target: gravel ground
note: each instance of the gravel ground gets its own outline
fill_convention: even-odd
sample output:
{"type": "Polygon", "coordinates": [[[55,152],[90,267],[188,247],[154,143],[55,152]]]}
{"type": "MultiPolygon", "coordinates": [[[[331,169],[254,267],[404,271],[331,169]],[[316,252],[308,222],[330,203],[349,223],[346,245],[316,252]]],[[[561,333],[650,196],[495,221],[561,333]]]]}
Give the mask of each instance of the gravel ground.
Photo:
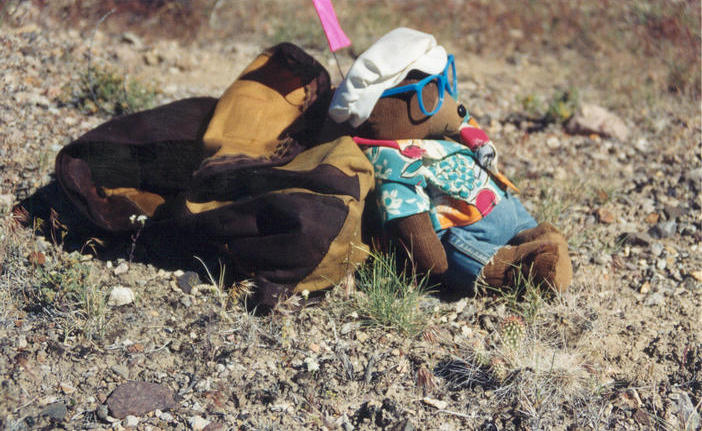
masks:
{"type": "MultiPolygon", "coordinates": [[[[619,78],[597,79],[614,59],[601,59],[598,73],[585,68],[574,53],[559,56],[490,58],[457,52],[461,95],[499,147],[504,171],[519,183],[524,203],[542,220],[554,221],[568,235],[576,274],[568,293],[541,304],[527,328],[528,344],[512,361],[507,378],[481,377],[482,367],[469,370],[482,344],[491,342],[516,305],[493,296],[446,301],[427,295],[420,304],[430,323],[419,337],[365,325],[353,307],[355,294],[338,287],[325,296],[291,301],[265,317],[248,314],[241,304],[227,304],[226,294],[201,284],[187,294],[183,291],[184,270],[197,269],[204,284],[203,267],[163,268],[148,262],[129,262],[126,254],[98,259],[62,244],[62,237],[46,238],[13,224],[10,208],[31,195],[52,196],[53,159],[62,146],[109,118],[61,103],[65,90],[91,64],[112,64],[125,74],[159,88],[156,104],[196,95],[218,96],[262,47],[252,42],[180,43],[65,28],[26,4],[19,19],[0,32],[0,216],[0,427],[9,430],[38,429],[395,429],[692,429],[700,424],[702,353],[702,148],[699,98],[662,92],[649,104],[631,94],[616,93],[619,78]],[[630,133],[625,141],[597,135],[569,135],[560,124],[539,127],[522,116],[518,96],[553,92],[576,84],[584,101],[612,108],[630,133]],[[94,289],[83,294],[98,299],[92,308],[53,309],[30,303],[32,288],[53,275],[65,283],[75,280],[94,289]],[[153,383],[130,389],[144,397],[133,407],[112,392],[126,382],[153,383]],[[125,305],[109,305],[107,299],[116,287],[127,287],[136,298],[125,305]]],[[[325,63],[326,53],[312,52],[325,63]]]]}

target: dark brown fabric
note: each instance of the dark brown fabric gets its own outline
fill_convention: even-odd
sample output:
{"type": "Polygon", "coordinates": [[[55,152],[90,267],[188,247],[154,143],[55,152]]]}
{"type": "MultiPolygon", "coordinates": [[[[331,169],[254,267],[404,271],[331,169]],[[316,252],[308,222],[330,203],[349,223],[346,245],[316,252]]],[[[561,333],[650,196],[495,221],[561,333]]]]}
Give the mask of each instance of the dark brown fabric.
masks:
{"type": "Polygon", "coordinates": [[[102,187],[133,187],[157,193],[163,193],[164,197],[172,197],[187,189],[192,172],[202,161],[202,135],[213,112],[217,99],[211,98],[193,98],[175,102],[150,110],[116,118],[90,131],[61,150],[57,156],[55,168],[58,181],[74,205],[98,227],[112,232],[129,231],[135,229],[128,217],[144,213],[133,202],[121,196],[107,196],[101,193],[102,187]]]}
{"type": "Polygon", "coordinates": [[[357,178],[347,176],[336,167],[329,165],[320,165],[310,170],[304,171],[287,171],[269,167],[232,170],[227,163],[232,157],[223,156],[210,163],[206,162],[193,176],[193,187],[188,199],[195,202],[231,200],[250,195],[255,195],[286,188],[292,184],[316,193],[325,194],[346,194],[360,200],[360,190],[357,178]]]}

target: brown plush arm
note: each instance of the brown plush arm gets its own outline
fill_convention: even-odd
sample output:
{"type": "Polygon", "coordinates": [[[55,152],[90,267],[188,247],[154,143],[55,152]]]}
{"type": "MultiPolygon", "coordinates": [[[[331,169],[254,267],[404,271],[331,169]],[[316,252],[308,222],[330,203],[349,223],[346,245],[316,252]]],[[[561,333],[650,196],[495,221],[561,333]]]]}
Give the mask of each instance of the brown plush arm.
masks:
{"type": "Polygon", "coordinates": [[[419,272],[431,272],[432,275],[439,275],[444,273],[448,267],[445,251],[438,237],[435,232],[428,212],[407,216],[389,221],[389,227],[394,234],[411,254],[415,265],[419,272]]]}

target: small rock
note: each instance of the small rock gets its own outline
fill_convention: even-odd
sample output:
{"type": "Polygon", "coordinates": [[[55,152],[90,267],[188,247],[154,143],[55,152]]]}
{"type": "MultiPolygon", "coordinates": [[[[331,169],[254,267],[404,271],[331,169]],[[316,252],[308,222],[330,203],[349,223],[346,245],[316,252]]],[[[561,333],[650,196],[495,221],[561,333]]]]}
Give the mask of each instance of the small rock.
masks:
{"type": "Polygon", "coordinates": [[[560,140],[555,136],[551,136],[546,140],[546,144],[549,148],[554,149],[558,149],[561,145],[560,140]]]}
{"type": "Polygon", "coordinates": [[[639,292],[642,294],[648,294],[650,291],[650,283],[647,281],[641,285],[639,292]]]}
{"type": "Polygon", "coordinates": [[[340,331],[341,335],[346,335],[359,328],[360,328],[361,324],[360,322],[349,322],[345,323],[341,326],[340,331]]]}
{"type": "Polygon", "coordinates": [[[641,137],[633,143],[634,148],[636,148],[639,152],[644,153],[645,153],[649,152],[651,147],[650,144],[647,139],[641,137]]]}
{"type": "Polygon", "coordinates": [[[76,389],[70,383],[66,382],[63,382],[58,385],[63,393],[68,395],[74,393],[76,389]]]}
{"type": "Polygon", "coordinates": [[[651,253],[656,257],[660,256],[662,253],[664,249],[663,245],[659,243],[655,243],[651,245],[651,253]]]}
{"type": "Polygon", "coordinates": [[[619,240],[627,244],[635,246],[649,246],[653,241],[650,235],[646,233],[632,232],[634,233],[625,233],[619,236],[619,240]]]}
{"type": "Polygon", "coordinates": [[[659,306],[664,304],[665,303],[665,299],[664,295],[660,292],[656,292],[652,294],[646,299],[646,300],[644,304],[647,306],[659,306]]]}
{"type": "Polygon", "coordinates": [[[612,259],[613,260],[611,255],[601,253],[594,256],[593,261],[597,264],[602,266],[606,266],[612,263],[612,259]]]}
{"type": "Polygon", "coordinates": [[[35,245],[38,251],[45,253],[49,251],[52,246],[52,244],[42,237],[40,237],[35,241],[35,245]]]}
{"type": "Polygon", "coordinates": [[[205,419],[200,416],[193,416],[189,418],[188,417],[188,422],[190,425],[193,431],[203,431],[210,423],[211,422],[205,419]]]}
{"type": "Polygon", "coordinates": [[[117,307],[129,304],[133,302],[135,298],[135,295],[131,288],[118,286],[113,288],[110,294],[108,301],[108,305],[113,307],[117,307]]]}
{"type": "Polygon", "coordinates": [[[700,415],[694,405],[691,401],[687,393],[683,392],[671,394],[670,398],[674,400],[677,399],[678,409],[678,416],[681,423],[685,424],[685,429],[696,430],[700,429],[701,422],[700,415]]]}
{"type": "Polygon", "coordinates": [[[117,375],[121,377],[126,380],[129,379],[129,368],[124,364],[116,364],[110,367],[110,369],[117,375]]]}
{"type": "Polygon", "coordinates": [[[173,415],[167,412],[161,412],[156,415],[160,420],[161,420],[168,423],[173,421],[175,419],[173,415]]]}
{"type": "Polygon", "coordinates": [[[615,217],[613,213],[608,210],[604,208],[599,208],[596,212],[597,217],[599,222],[605,224],[610,224],[615,222],[615,217]]]}
{"type": "Polygon", "coordinates": [[[677,229],[677,223],[673,221],[666,222],[658,223],[649,230],[649,233],[652,237],[660,239],[667,238],[675,234],[677,229]]]}
{"type": "Polygon", "coordinates": [[[40,94],[25,92],[19,92],[14,94],[14,99],[18,104],[23,105],[38,106],[46,108],[51,104],[48,98],[40,94]]]}
{"type": "Polygon", "coordinates": [[[177,277],[176,281],[177,285],[184,293],[189,294],[192,292],[194,286],[196,286],[202,283],[199,276],[196,272],[188,271],[177,277]]]}
{"type": "Polygon", "coordinates": [[[691,277],[695,279],[696,281],[701,282],[702,282],[702,270],[696,270],[698,271],[694,271],[690,272],[691,277]]]}
{"type": "Polygon", "coordinates": [[[686,224],[681,224],[679,231],[681,235],[689,236],[693,236],[697,232],[697,228],[694,224],[684,223],[686,224]]]}
{"type": "Polygon", "coordinates": [[[624,122],[617,116],[611,112],[597,105],[584,103],[579,108],[575,115],[570,119],[566,125],[566,129],[568,133],[589,135],[594,133],[600,135],[613,137],[621,141],[626,141],[630,133],[628,128],[624,122]]]}
{"type": "Polygon", "coordinates": [[[122,34],[122,41],[126,42],[132,45],[133,45],[136,50],[140,50],[143,46],[143,44],[141,40],[135,33],[131,32],[126,32],[122,34]]]}
{"type": "Polygon", "coordinates": [[[447,401],[439,400],[427,397],[424,397],[421,401],[430,406],[440,410],[445,410],[448,405],[447,401]]]}
{"type": "Polygon", "coordinates": [[[157,409],[164,410],[175,408],[177,404],[174,399],[173,392],[166,386],[154,383],[142,382],[127,382],[117,387],[110,395],[107,400],[107,404],[112,415],[117,418],[124,418],[128,415],[142,416],[149,412],[157,409]]]}
{"type": "Polygon", "coordinates": [[[304,362],[306,365],[307,370],[310,372],[314,372],[319,370],[319,363],[315,357],[309,357],[304,360],[304,362]]]}
{"type": "Polygon", "coordinates": [[[416,429],[411,420],[409,419],[404,420],[406,421],[400,422],[395,428],[394,426],[393,430],[398,431],[415,431],[416,429]]]}
{"type": "Polygon", "coordinates": [[[654,225],[659,222],[660,216],[658,213],[653,212],[653,213],[648,214],[645,219],[645,222],[649,224],[654,225]]]}
{"type": "Polygon", "coordinates": [[[149,51],[144,54],[144,61],[146,65],[153,66],[158,65],[162,60],[162,58],[154,51],[149,51]]]}
{"type": "Polygon", "coordinates": [[[10,194],[0,194],[0,213],[4,213],[10,210],[14,201],[14,195],[10,194]]]}
{"type": "Polygon", "coordinates": [[[182,296],[179,301],[185,308],[188,308],[192,307],[192,301],[190,297],[188,296],[182,296]]]}
{"type": "Polygon", "coordinates": [[[16,343],[17,349],[22,350],[26,348],[27,348],[28,344],[27,339],[24,335],[20,335],[17,339],[16,343]]]}
{"type": "Polygon", "coordinates": [[[59,421],[63,420],[67,413],[67,409],[65,404],[61,402],[55,402],[48,405],[41,411],[40,416],[47,416],[52,419],[59,421]]]}
{"type": "Polygon", "coordinates": [[[702,190],[702,167],[687,171],[684,175],[685,179],[698,191],[702,190]]]}
{"type": "Polygon", "coordinates": [[[679,206],[665,205],[664,207],[664,211],[669,221],[675,220],[681,217],[685,214],[685,209],[679,206]]]}
{"type": "Polygon", "coordinates": [[[105,422],[111,423],[114,422],[114,418],[110,417],[108,413],[108,409],[107,405],[103,404],[100,404],[96,410],[96,416],[100,419],[105,422]]]}
{"type": "Polygon", "coordinates": [[[124,424],[123,422],[124,427],[129,428],[134,428],[138,425],[139,421],[139,419],[135,416],[131,415],[127,415],[124,419],[124,424]]]}
{"type": "Polygon", "coordinates": [[[113,272],[115,275],[119,275],[124,274],[128,272],[129,268],[128,264],[125,262],[121,262],[113,271],[113,272]]]}
{"type": "Polygon", "coordinates": [[[361,331],[357,331],[356,334],[356,339],[361,343],[363,343],[369,339],[369,337],[367,333],[361,331]]]}

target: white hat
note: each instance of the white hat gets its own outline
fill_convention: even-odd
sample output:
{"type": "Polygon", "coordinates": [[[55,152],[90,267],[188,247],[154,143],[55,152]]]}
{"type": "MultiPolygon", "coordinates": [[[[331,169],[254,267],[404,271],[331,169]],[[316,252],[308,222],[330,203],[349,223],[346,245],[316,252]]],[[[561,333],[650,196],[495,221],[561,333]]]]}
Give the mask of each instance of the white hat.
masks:
{"type": "Polygon", "coordinates": [[[329,110],[330,117],[339,124],[348,120],[353,127],[357,127],[367,120],[383,91],[395,86],[405,78],[410,71],[415,69],[428,74],[438,74],[444,70],[447,60],[445,48],[439,46],[432,35],[408,28],[401,27],[391,31],[377,41],[355,60],[346,77],[335,91],[329,110]]]}

